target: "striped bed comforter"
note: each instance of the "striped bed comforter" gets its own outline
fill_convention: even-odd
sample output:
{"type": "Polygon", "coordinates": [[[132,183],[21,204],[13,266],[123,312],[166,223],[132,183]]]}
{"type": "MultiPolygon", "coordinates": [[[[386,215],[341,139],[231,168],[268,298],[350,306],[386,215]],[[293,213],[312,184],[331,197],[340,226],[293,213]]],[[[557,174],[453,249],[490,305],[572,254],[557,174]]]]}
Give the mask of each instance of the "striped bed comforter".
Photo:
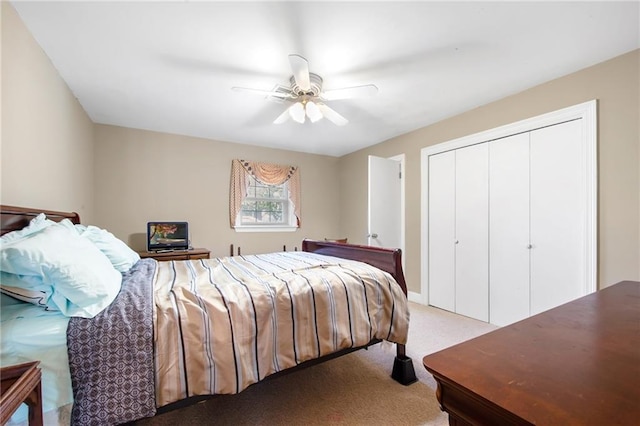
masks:
{"type": "Polygon", "coordinates": [[[294,366],[302,362],[348,348],[365,345],[375,338],[403,344],[407,340],[409,313],[406,298],[400,287],[389,274],[364,263],[303,252],[282,252],[278,253],[189,261],[159,262],[154,279],[154,317],[156,405],[160,407],[190,396],[237,393],[271,374],[294,366]]]}

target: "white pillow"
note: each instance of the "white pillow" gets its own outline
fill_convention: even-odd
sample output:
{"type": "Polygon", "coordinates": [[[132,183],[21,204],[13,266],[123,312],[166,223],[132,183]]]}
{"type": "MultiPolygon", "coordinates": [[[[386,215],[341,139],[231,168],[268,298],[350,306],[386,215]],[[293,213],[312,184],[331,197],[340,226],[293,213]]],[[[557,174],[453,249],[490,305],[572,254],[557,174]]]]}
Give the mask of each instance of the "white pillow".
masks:
{"type": "Polygon", "coordinates": [[[79,224],[74,225],[70,220],[64,219],[59,224],[69,229],[75,231],[81,236],[89,240],[96,245],[97,248],[106,255],[116,269],[121,272],[127,272],[140,258],[137,252],[131,249],[128,245],[108,231],[92,225],[86,226],[79,224]]]}
{"type": "Polygon", "coordinates": [[[94,243],[99,250],[106,255],[116,269],[121,272],[128,272],[134,264],[140,260],[140,255],[122,241],[106,230],[90,225],[85,228],[81,225],[77,225],[76,230],[80,232],[80,235],[94,243]]]}
{"type": "Polygon", "coordinates": [[[30,233],[24,232],[16,238],[9,233],[1,237],[0,258],[0,271],[24,277],[19,282],[21,288],[34,290],[33,283],[39,283],[52,289],[47,305],[51,309],[57,309],[67,316],[93,317],[112,302],[120,290],[122,275],[114,268],[109,260],[93,243],[67,228],[58,224],[50,224],[30,233]]]}
{"type": "Polygon", "coordinates": [[[55,224],[55,222],[47,219],[45,213],[40,213],[30,221],[28,225],[22,229],[10,232],[0,237],[0,244],[4,244],[20,239],[27,237],[29,235],[39,231],[40,230],[51,225],[55,224]]]}

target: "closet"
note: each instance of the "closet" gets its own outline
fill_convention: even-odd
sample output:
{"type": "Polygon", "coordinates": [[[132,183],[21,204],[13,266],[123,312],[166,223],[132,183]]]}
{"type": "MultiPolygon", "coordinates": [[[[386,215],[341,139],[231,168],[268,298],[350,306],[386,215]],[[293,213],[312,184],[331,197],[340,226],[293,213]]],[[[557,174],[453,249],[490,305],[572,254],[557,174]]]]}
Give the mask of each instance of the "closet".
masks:
{"type": "Polygon", "coordinates": [[[585,165],[596,158],[585,141],[585,120],[581,117],[554,122],[524,131],[489,139],[475,138],[447,145],[442,148],[430,147],[423,155],[423,168],[427,168],[426,209],[426,261],[428,304],[500,326],[509,324],[567,302],[595,290],[595,234],[594,217],[595,190],[589,187],[596,169],[585,165]]]}

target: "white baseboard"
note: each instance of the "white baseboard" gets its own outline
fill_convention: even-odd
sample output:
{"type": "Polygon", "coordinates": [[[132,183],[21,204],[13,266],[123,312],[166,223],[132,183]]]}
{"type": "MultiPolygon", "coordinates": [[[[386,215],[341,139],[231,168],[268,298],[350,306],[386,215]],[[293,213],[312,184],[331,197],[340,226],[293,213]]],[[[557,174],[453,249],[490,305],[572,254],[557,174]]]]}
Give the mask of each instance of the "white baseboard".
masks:
{"type": "Polygon", "coordinates": [[[421,293],[414,292],[412,291],[408,291],[408,299],[410,302],[414,302],[419,304],[426,305],[424,301],[421,293]]]}

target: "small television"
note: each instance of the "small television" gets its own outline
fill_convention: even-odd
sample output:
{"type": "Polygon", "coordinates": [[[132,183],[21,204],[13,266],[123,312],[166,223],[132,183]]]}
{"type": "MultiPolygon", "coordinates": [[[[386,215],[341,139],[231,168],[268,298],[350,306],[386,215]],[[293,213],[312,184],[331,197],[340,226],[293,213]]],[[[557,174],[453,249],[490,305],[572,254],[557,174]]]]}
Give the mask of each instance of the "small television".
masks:
{"type": "Polygon", "coordinates": [[[189,234],[187,222],[167,222],[153,221],[147,223],[147,251],[181,250],[185,250],[189,248],[189,234]]]}

